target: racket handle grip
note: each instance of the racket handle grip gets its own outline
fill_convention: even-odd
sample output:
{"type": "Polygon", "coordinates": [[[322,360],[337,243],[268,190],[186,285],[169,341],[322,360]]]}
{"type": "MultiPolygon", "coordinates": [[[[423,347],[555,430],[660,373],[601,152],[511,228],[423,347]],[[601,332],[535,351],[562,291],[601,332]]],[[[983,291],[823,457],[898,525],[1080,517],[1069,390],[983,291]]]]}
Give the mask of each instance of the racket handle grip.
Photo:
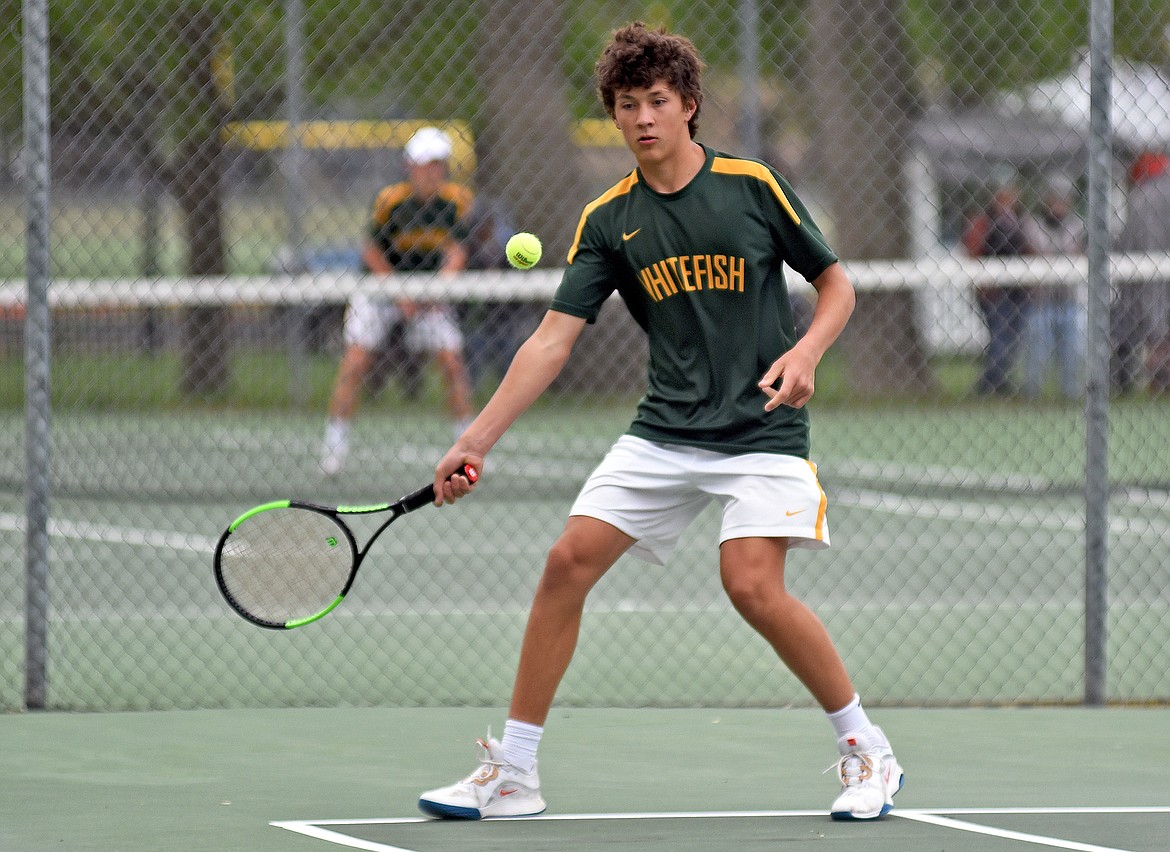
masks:
{"type": "MultiPolygon", "coordinates": [[[[433,484],[428,485],[406,496],[400,501],[403,511],[410,512],[434,501],[436,497],[433,484]]],[[[478,479],[478,470],[471,465],[464,465],[461,469],[450,475],[453,476],[459,474],[464,475],[473,485],[478,479]]]]}

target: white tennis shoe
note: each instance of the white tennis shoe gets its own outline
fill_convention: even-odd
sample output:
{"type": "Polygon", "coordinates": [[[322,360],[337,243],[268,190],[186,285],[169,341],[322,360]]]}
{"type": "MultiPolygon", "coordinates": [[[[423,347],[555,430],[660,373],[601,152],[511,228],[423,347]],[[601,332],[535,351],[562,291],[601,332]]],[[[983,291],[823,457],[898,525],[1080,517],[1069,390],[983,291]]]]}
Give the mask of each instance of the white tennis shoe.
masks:
{"type": "Polygon", "coordinates": [[[868,743],[854,735],[847,735],[837,741],[841,757],[838,762],[828,770],[836,769],[842,784],[842,789],[830,808],[833,820],[871,820],[881,818],[893,808],[892,798],[904,784],[904,774],[882,733],[882,743],[868,743]]]}
{"type": "Polygon", "coordinates": [[[328,477],[333,477],[338,475],[344,465],[345,456],[343,453],[325,452],[322,456],[319,467],[322,474],[328,477]]]}
{"type": "Polygon", "coordinates": [[[339,474],[345,463],[349,450],[349,426],[344,422],[335,422],[331,419],[327,424],[324,438],[319,466],[322,473],[327,476],[333,477],[339,474]]]}
{"type": "Polygon", "coordinates": [[[489,735],[486,740],[476,740],[482,751],[480,768],[456,784],[423,793],[418,802],[421,811],[430,816],[448,819],[468,819],[475,820],[493,817],[531,816],[544,812],[546,804],[540,793],[540,782],[536,767],[528,773],[505,761],[501,744],[489,735]]]}

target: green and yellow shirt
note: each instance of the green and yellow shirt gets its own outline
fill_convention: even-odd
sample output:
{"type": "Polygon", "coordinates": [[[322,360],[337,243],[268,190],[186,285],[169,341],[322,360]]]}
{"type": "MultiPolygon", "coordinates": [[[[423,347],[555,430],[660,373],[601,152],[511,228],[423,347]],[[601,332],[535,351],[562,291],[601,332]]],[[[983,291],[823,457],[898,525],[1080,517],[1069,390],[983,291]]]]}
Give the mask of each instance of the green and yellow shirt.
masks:
{"type": "Polygon", "coordinates": [[[445,183],[433,198],[422,200],[415,196],[410,183],[404,182],[385,187],[379,192],[373,204],[369,231],[371,239],[397,271],[435,271],[441,266],[443,259],[442,247],[448,239],[463,241],[468,237],[465,220],[474,199],[469,189],[454,183],[445,183]]]}
{"type": "Polygon", "coordinates": [[[550,308],[594,322],[605,301],[616,289],[649,339],[648,388],[628,433],[648,440],[692,446],[732,454],[766,451],[809,458],[808,411],[783,406],[767,413],[757,382],[776,359],[795,344],[796,335],[783,268],[785,263],[811,282],[838,259],[786,180],[765,163],[718,153],[705,146],[706,164],[684,189],[668,195],[650,189],[636,170],[584,208],[568,258],[568,266],[550,308]]]}

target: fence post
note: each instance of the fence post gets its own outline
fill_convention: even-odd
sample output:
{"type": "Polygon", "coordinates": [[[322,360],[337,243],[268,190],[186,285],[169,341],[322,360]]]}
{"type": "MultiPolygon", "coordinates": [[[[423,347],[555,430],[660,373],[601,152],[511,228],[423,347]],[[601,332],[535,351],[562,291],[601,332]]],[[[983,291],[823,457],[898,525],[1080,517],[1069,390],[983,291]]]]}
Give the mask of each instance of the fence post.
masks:
{"type": "Polygon", "coordinates": [[[27,206],[26,245],[27,294],[25,327],[26,499],[25,680],[24,704],[29,709],[43,709],[46,700],[49,546],[48,538],[50,463],[50,319],[48,297],[50,268],[49,163],[49,61],[47,0],[23,0],[23,77],[25,176],[27,206]]]}
{"type": "Polygon", "coordinates": [[[1108,431],[1110,376],[1109,313],[1109,221],[1112,174],[1112,0],[1090,0],[1090,98],[1088,242],[1088,322],[1085,459],[1085,619],[1084,704],[1101,707],[1106,702],[1108,547],[1108,431]]]}
{"type": "Polygon", "coordinates": [[[760,89],[759,37],[759,10],[757,0],[739,0],[740,28],[740,51],[739,72],[742,86],[740,128],[743,151],[746,156],[758,158],[763,157],[762,142],[760,89]]]}
{"type": "MultiPolygon", "coordinates": [[[[288,125],[287,146],[280,161],[284,176],[284,191],[287,220],[287,245],[291,266],[289,271],[299,274],[305,271],[305,236],[303,206],[305,202],[305,161],[303,140],[304,120],[305,12],[303,0],[286,0],[284,12],[285,55],[286,59],[285,82],[285,109],[288,125]]],[[[289,353],[289,398],[294,407],[303,407],[308,398],[307,334],[310,305],[289,304],[286,315],[289,353]]]]}

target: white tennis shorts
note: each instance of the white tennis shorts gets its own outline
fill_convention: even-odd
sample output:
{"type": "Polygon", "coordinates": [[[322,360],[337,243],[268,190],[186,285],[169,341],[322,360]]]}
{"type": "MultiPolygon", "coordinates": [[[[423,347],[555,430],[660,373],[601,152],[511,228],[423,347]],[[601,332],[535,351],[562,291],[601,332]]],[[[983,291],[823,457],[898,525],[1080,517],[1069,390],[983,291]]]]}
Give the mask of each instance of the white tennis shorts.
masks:
{"type": "MultiPolygon", "coordinates": [[[[378,349],[390,328],[403,320],[401,312],[395,303],[357,292],[346,307],[344,326],[344,341],[347,346],[358,346],[369,351],[378,349]]],[[[409,348],[434,354],[441,351],[461,351],[464,340],[452,310],[444,305],[425,305],[407,327],[405,341],[409,348]]]]}
{"type": "Polygon", "coordinates": [[[830,545],[826,512],[828,500],[817,479],[815,464],[799,457],[767,453],[731,455],[685,446],[656,443],[623,434],[586,481],[569,514],[601,519],[637,540],[629,552],[651,563],[664,564],[675,548],[684,530],[712,500],[722,507],[720,542],[747,537],[785,537],[791,539],[791,546],[821,549],[830,545]]]}

